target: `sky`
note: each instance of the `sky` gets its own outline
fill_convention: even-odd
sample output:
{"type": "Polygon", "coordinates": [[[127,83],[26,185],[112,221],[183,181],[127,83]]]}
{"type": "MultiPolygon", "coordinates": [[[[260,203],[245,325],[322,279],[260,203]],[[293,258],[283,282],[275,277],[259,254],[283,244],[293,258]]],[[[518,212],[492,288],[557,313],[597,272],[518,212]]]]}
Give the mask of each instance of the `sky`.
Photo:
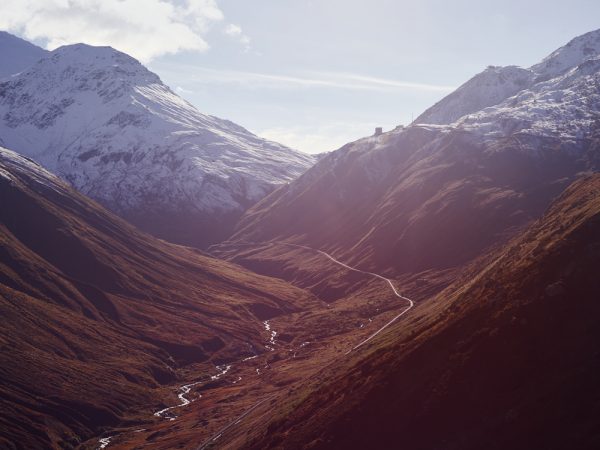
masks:
{"type": "Polygon", "coordinates": [[[65,44],[84,42],[93,45],[110,45],[137,58],[160,76],[163,81],[202,112],[231,120],[259,135],[309,153],[316,153],[333,150],[348,142],[373,133],[375,127],[382,126],[386,130],[409,122],[423,111],[489,65],[532,65],[576,36],[600,27],[600,0],[542,1],[534,0],[139,0],[2,0],[0,28],[51,50],[65,44]]]}

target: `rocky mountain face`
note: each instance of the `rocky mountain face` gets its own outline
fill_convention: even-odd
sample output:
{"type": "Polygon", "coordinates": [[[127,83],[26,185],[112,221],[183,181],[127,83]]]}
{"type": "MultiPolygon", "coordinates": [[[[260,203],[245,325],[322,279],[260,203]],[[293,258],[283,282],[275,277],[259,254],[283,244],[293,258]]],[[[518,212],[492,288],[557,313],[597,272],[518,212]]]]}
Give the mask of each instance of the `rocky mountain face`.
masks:
{"type": "Polygon", "coordinates": [[[260,138],[232,122],[203,114],[170,90],[159,78],[134,59],[109,47],[95,47],[79,44],[59,48],[22,73],[0,84],[0,143],[35,160],[70,183],[74,187],[141,228],[167,240],[202,247],[219,240],[229,234],[232,224],[244,210],[273,190],[275,186],[291,181],[307,169],[313,162],[312,157],[260,138]]]}
{"type": "MultiPolygon", "coordinates": [[[[333,449],[359,448],[460,449],[562,449],[566,448],[593,449],[600,445],[599,387],[600,363],[598,319],[600,315],[598,266],[600,262],[600,175],[596,174],[574,182],[541,218],[503,247],[470,266],[456,282],[434,298],[416,306],[402,323],[395,326],[367,351],[353,357],[349,369],[342,363],[323,371],[320,376],[327,381],[298,387],[297,394],[287,400],[296,406],[290,411],[287,404],[275,409],[267,422],[253,424],[254,439],[244,442],[244,448],[294,448],[333,449]]],[[[242,436],[249,431],[242,428],[237,432],[242,436]]]]}
{"type": "Polygon", "coordinates": [[[195,374],[214,374],[214,365],[233,359],[267,352],[263,320],[312,307],[317,303],[312,296],[279,280],[259,276],[234,265],[209,257],[197,250],[167,243],[143,233],[79,193],[32,161],[0,147],[0,369],[0,448],[74,448],[83,440],[100,434],[100,429],[120,423],[124,414],[139,414],[152,418],[152,412],[164,406],[167,392],[161,387],[179,380],[179,371],[191,365],[200,365],[195,374]]]}
{"type": "Polygon", "coordinates": [[[47,55],[47,51],[13,35],[0,30],[0,80],[17,74],[25,70],[47,55]]]}
{"type": "MultiPolygon", "coordinates": [[[[506,83],[508,88],[493,99],[512,94],[497,104],[466,115],[449,124],[417,124],[351,143],[325,157],[296,181],[282,187],[250,209],[240,221],[233,236],[214,251],[257,270],[278,257],[279,266],[297,257],[297,251],[275,257],[265,252],[250,252],[238,245],[245,242],[288,241],[324,249],[361,268],[397,276],[407,274],[421,277],[459,268],[495,245],[504,242],[513,234],[539,216],[562,190],[582,173],[600,169],[600,45],[596,45],[600,30],[576,39],[536,66],[537,78],[525,74],[527,70],[518,68],[490,69],[441,102],[455,106],[468,90],[479,90],[478,105],[492,102],[488,81],[512,74],[527,81],[506,83]],[[543,69],[558,66],[554,61],[563,61],[560,69],[543,69]],[[542,74],[552,74],[545,80],[542,74]]],[[[436,114],[444,117],[439,107],[436,114]]]]}
{"type": "MultiPolygon", "coordinates": [[[[491,66],[481,73],[477,75],[439,102],[428,109],[416,119],[414,123],[429,124],[450,124],[465,116],[499,104],[521,92],[520,101],[528,92],[532,97],[534,92],[546,91],[548,87],[544,82],[565,74],[588,60],[595,61],[600,53],[600,32],[596,30],[585,34],[574,39],[564,46],[558,49],[539,63],[527,69],[514,66],[501,67],[491,66]]],[[[546,97],[537,97],[537,101],[544,103],[546,97]]],[[[593,69],[586,67],[588,71],[593,69]]]]}
{"type": "Polygon", "coordinates": [[[535,75],[532,71],[515,66],[502,67],[494,66],[489,66],[485,71],[475,76],[439,102],[429,108],[415,120],[415,123],[442,124],[448,124],[454,122],[463,116],[497,104],[520,91],[530,86],[533,82],[535,75]]]}

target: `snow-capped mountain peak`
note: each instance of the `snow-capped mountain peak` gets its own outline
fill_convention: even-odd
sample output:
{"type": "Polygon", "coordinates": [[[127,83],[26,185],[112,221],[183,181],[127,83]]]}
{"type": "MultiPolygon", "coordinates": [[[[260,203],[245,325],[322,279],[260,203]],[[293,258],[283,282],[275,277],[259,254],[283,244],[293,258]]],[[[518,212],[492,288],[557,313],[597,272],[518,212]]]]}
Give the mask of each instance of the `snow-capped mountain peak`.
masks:
{"type": "Polygon", "coordinates": [[[582,146],[583,142],[593,134],[600,118],[600,58],[598,54],[590,53],[589,57],[582,60],[571,58],[576,64],[560,74],[547,79],[539,78],[529,87],[493,106],[463,117],[452,126],[472,131],[482,136],[487,140],[519,134],[541,138],[560,138],[564,148],[570,147],[575,151],[582,146]]]}
{"type": "Polygon", "coordinates": [[[201,113],[161,82],[160,78],[130,56],[111,48],[76,44],[59,48],[20,74],[0,84],[0,139],[4,146],[31,157],[72,184],[76,188],[144,228],[162,237],[189,244],[204,245],[227,235],[229,226],[222,223],[225,217],[230,221],[272,190],[274,186],[294,179],[313,163],[312,157],[260,138],[234,123],[201,113]]]}
{"type": "Polygon", "coordinates": [[[515,66],[488,66],[487,69],[470,79],[456,90],[427,110],[416,119],[415,123],[442,124],[451,123],[468,114],[496,104],[531,85],[535,77],[533,71],[515,66]]]}
{"type": "Polygon", "coordinates": [[[120,83],[132,85],[139,83],[160,83],[159,77],[150,71],[134,58],[111,47],[96,47],[84,44],[74,44],[60,47],[53,52],[51,57],[39,61],[37,67],[30,69],[36,72],[42,71],[50,77],[55,76],[60,76],[64,79],[70,76],[73,80],[89,82],[80,86],[72,85],[68,87],[84,88],[97,80],[102,80],[102,76],[108,75],[113,83],[120,83]],[[93,79],[88,80],[91,74],[93,79]]]}
{"type": "Polygon", "coordinates": [[[600,29],[577,37],[545,58],[539,63],[528,69],[513,66],[501,67],[491,66],[467,82],[420,115],[415,122],[419,124],[430,124],[447,125],[455,123],[464,125],[479,122],[486,116],[485,123],[491,122],[509,124],[506,129],[516,130],[515,123],[521,120],[533,122],[538,121],[537,132],[541,132],[544,122],[556,124],[556,121],[543,121],[543,114],[557,114],[561,107],[562,99],[569,99],[570,105],[562,116],[565,123],[571,118],[578,120],[584,113],[573,113],[577,109],[590,109],[582,104],[584,96],[587,103],[595,98],[594,87],[595,61],[600,55],[600,29]],[[498,121],[489,115],[500,111],[506,111],[505,120],[498,121]],[[565,87],[566,83],[576,83],[584,77],[589,77],[574,90],[565,87]],[[577,102],[575,92],[581,97],[582,102],[577,102]],[[584,85],[591,82],[589,86],[584,85]]]}
{"type": "Polygon", "coordinates": [[[555,77],[564,73],[573,68],[578,66],[585,61],[600,55],[600,29],[592,31],[573,39],[564,46],[553,52],[539,63],[531,67],[531,70],[537,74],[542,79],[547,79],[555,77]]]}

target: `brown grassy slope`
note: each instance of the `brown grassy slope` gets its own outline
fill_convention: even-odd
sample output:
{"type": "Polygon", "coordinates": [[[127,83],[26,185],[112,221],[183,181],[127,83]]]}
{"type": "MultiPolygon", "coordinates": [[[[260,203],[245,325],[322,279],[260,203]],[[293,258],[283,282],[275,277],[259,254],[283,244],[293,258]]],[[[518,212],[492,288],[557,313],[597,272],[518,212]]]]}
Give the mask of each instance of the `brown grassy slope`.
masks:
{"type": "MultiPolygon", "coordinates": [[[[241,242],[285,241],[300,243],[332,252],[348,262],[362,268],[396,276],[407,273],[418,273],[429,270],[440,271],[461,267],[497,243],[504,242],[516,232],[541,215],[555,197],[582,171],[599,169],[600,134],[592,135],[575,144],[552,138],[543,138],[520,134],[485,143],[477,135],[458,129],[447,132],[415,126],[385,134],[376,139],[364,139],[348,145],[324,158],[297,180],[279,189],[246,212],[230,241],[218,246],[218,251],[232,259],[241,256],[235,245],[241,242]]],[[[256,267],[270,255],[257,254],[239,260],[245,265],[256,267]]]]}
{"type": "Polygon", "coordinates": [[[115,425],[127,409],[137,405],[161,402],[152,388],[175,379],[173,369],[194,362],[212,360],[216,362],[261,350],[265,340],[261,320],[285,313],[311,307],[316,301],[311,295],[280,281],[256,275],[234,265],[211,258],[195,250],[166,243],[138,231],[27,160],[5,150],[0,150],[0,442],[28,448],[49,446],[52,441],[68,447],[89,436],[101,425],[115,425]]]}
{"type": "Polygon", "coordinates": [[[250,448],[346,448],[465,449],[598,448],[600,442],[600,351],[598,345],[600,339],[600,174],[575,182],[546,213],[526,231],[514,239],[485,267],[472,267],[471,272],[432,301],[420,306],[364,353],[355,355],[350,370],[329,370],[329,382],[313,385],[298,397],[288,399],[291,404],[304,399],[290,411],[276,413],[269,422],[261,424],[262,436],[247,443],[250,448]]]}

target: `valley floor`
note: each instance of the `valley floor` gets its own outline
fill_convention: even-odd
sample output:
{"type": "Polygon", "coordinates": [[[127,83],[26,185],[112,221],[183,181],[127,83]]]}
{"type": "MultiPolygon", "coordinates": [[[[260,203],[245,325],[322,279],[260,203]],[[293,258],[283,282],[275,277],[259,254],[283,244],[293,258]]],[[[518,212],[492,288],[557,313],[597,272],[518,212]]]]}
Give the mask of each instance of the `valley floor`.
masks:
{"type": "Polygon", "coordinates": [[[138,448],[144,445],[159,449],[176,448],[240,447],[250,436],[246,435],[248,425],[240,435],[238,424],[244,422],[266,422],[272,408],[284,405],[288,396],[306,388],[306,383],[319,383],[326,368],[344,365],[353,352],[359,352],[416,306],[414,301],[400,293],[399,285],[385,277],[348,266],[327,253],[307,247],[290,244],[279,244],[298,248],[308,256],[318,255],[324,263],[343,274],[353,272],[361,277],[360,288],[345,298],[329,304],[325,303],[317,310],[278,317],[265,322],[264,348],[254,350],[257,355],[233,361],[224,361],[218,366],[203,364],[186,367],[179,376],[186,383],[165,388],[165,407],[154,410],[150,407],[132,414],[120,428],[109,430],[100,437],[86,442],[83,448],[138,448]]]}

